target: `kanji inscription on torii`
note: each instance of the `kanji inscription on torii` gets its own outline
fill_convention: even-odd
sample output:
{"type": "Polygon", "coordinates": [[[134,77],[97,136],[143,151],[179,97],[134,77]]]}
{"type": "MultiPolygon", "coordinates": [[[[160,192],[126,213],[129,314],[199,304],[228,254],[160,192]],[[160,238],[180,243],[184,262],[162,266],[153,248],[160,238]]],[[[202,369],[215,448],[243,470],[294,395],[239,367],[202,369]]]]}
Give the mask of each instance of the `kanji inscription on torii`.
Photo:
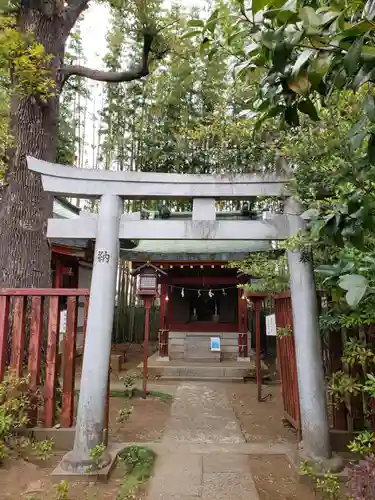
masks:
{"type": "Polygon", "coordinates": [[[105,250],[99,250],[97,256],[97,261],[100,263],[107,263],[107,265],[110,261],[110,254],[105,250]]]}

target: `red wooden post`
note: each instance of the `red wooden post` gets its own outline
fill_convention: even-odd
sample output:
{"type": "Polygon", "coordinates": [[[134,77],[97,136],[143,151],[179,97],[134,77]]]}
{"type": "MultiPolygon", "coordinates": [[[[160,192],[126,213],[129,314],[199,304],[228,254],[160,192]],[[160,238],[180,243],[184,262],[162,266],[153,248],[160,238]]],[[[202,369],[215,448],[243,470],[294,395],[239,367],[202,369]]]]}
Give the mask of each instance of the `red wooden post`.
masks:
{"type": "Polygon", "coordinates": [[[9,323],[10,301],[10,296],[0,296],[0,382],[2,381],[5,373],[6,366],[7,344],[9,323]]]}
{"type": "Polygon", "coordinates": [[[147,395],[147,389],[148,367],[148,353],[149,331],[149,314],[153,299],[150,297],[144,297],[145,313],[145,325],[144,330],[145,328],[144,349],[144,374],[143,387],[145,398],[147,395]]]}
{"type": "Polygon", "coordinates": [[[59,313],[59,296],[52,296],[50,299],[49,311],[48,332],[46,362],[46,373],[45,388],[44,392],[45,396],[44,419],[44,423],[45,427],[51,427],[54,425],[55,413],[55,389],[57,370],[57,357],[58,349],[59,327],[60,318],[59,313]]]}
{"type": "Polygon", "coordinates": [[[262,400],[262,392],[261,369],[261,355],[260,351],[261,347],[261,336],[260,319],[260,315],[262,299],[258,298],[253,298],[254,303],[255,319],[256,341],[256,371],[257,389],[257,393],[258,401],[261,402],[262,400]]]}
{"type": "Polygon", "coordinates": [[[161,286],[160,308],[160,330],[164,330],[166,327],[165,323],[166,311],[166,299],[167,287],[166,283],[162,283],[161,286]]]}
{"type": "Polygon", "coordinates": [[[240,357],[244,357],[243,347],[242,324],[243,323],[242,318],[242,304],[243,300],[242,297],[243,293],[242,289],[238,289],[238,356],[240,357]]]}
{"type": "MultiPolygon", "coordinates": [[[[42,352],[43,322],[43,309],[44,301],[43,297],[33,296],[31,302],[31,316],[30,335],[28,369],[30,376],[30,382],[31,388],[35,391],[38,387],[40,383],[40,376],[42,352]]],[[[29,413],[29,425],[34,427],[37,423],[37,400],[34,396],[31,406],[31,409],[29,413]]]]}
{"type": "Polygon", "coordinates": [[[67,302],[67,326],[64,341],[63,364],[63,389],[62,402],[61,423],[62,427],[70,427],[73,425],[74,405],[75,358],[76,352],[76,337],[77,315],[77,297],[68,297],[67,302]]]}
{"type": "Polygon", "coordinates": [[[25,307],[26,301],[24,296],[14,298],[14,303],[13,324],[12,333],[12,343],[11,360],[10,365],[13,371],[14,370],[17,377],[21,377],[23,372],[24,349],[25,341],[25,314],[26,312],[25,307]]]}
{"type": "Polygon", "coordinates": [[[84,316],[83,335],[83,340],[82,353],[84,353],[85,342],[86,338],[87,322],[88,317],[89,301],[89,297],[87,294],[84,298],[84,316]]]}
{"type": "Polygon", "coordinates": [[[31,377],[30,381],[33,388],[37,387],[40,382],[40,375],[42,351],[43,321],[43,298],[36,296],[32,297],[31,306],[31,317],[30,340],[29,349],[28,370],[31,377]]]}

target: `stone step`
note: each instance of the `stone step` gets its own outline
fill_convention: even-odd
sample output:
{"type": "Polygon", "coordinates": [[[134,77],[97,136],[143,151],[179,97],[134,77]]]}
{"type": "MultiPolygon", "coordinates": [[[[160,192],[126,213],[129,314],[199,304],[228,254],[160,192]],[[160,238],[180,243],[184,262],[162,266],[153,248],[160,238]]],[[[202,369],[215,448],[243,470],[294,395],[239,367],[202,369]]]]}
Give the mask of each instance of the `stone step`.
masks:
{"type": "Polygon", "coordinates": [[[191,381],[214,382],[218,382],[229,383],[227,382],[236,383],[244,383],[244,377],[230,377],[222,376],[218,377],[202,376],[161,376],[160,379],[162,381],[191,381]]]}
{"type": "Polygon", "coordinates": [[[226,366],[220,363],[208,365],[192,362],[190,363],[184,363],[180,365],[172,365],[166,364],[162,366],[155,366],[149,365],[149,373],[158,377],[178,377],[182,379],[186,379],[191,378],[199,380],[208,378],[213,380],[221,378],[223,379],[242,379],[249,374],[249,366],[226,366]]]}

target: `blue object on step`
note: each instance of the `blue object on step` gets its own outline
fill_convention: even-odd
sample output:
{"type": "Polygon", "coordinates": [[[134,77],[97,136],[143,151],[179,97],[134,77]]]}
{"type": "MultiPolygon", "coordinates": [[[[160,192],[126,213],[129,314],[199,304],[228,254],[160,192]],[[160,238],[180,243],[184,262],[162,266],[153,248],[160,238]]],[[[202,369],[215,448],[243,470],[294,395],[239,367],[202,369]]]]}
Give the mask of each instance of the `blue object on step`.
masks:
{"type": "Polygon", "coordinates": [[[221,350],[221,346],[220,337],[211,337],[210,340],[211,347],[211,351],[219,351],[221,350]]]}

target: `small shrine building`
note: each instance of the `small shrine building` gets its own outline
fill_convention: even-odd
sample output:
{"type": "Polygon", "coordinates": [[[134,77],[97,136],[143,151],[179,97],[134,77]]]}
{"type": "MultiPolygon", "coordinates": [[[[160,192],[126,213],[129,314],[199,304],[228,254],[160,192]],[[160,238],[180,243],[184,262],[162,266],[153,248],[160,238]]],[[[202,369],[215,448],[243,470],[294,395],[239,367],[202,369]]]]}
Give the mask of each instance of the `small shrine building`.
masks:
{"type": "Polygon", "coordinates": [[[139,241],[137,247],[123,253],[123,257],[132,262],[135,269],[148,261],[167,273],[159,278],[160,284],[159,292],[160,304],[160,332],[166,331],[168,336],[168,359],[173,360],[210,361],[211,360],[230,361],[248,357],[251,346],[255,347],[254,341],[251,341],[251,328],[248,317],[248,304],[243,290],[239,285],[249,282],[249,278],[228,265],[231,262],[245,259],[253,252],[270,250],[270,241],[233,241],[227,240],[219,241],[183,240],[171,242],[167,240],[151,241],[139,241]],[[213,337],[220,337],[220,351],[211,350],[211,341],[213,337]]]}

